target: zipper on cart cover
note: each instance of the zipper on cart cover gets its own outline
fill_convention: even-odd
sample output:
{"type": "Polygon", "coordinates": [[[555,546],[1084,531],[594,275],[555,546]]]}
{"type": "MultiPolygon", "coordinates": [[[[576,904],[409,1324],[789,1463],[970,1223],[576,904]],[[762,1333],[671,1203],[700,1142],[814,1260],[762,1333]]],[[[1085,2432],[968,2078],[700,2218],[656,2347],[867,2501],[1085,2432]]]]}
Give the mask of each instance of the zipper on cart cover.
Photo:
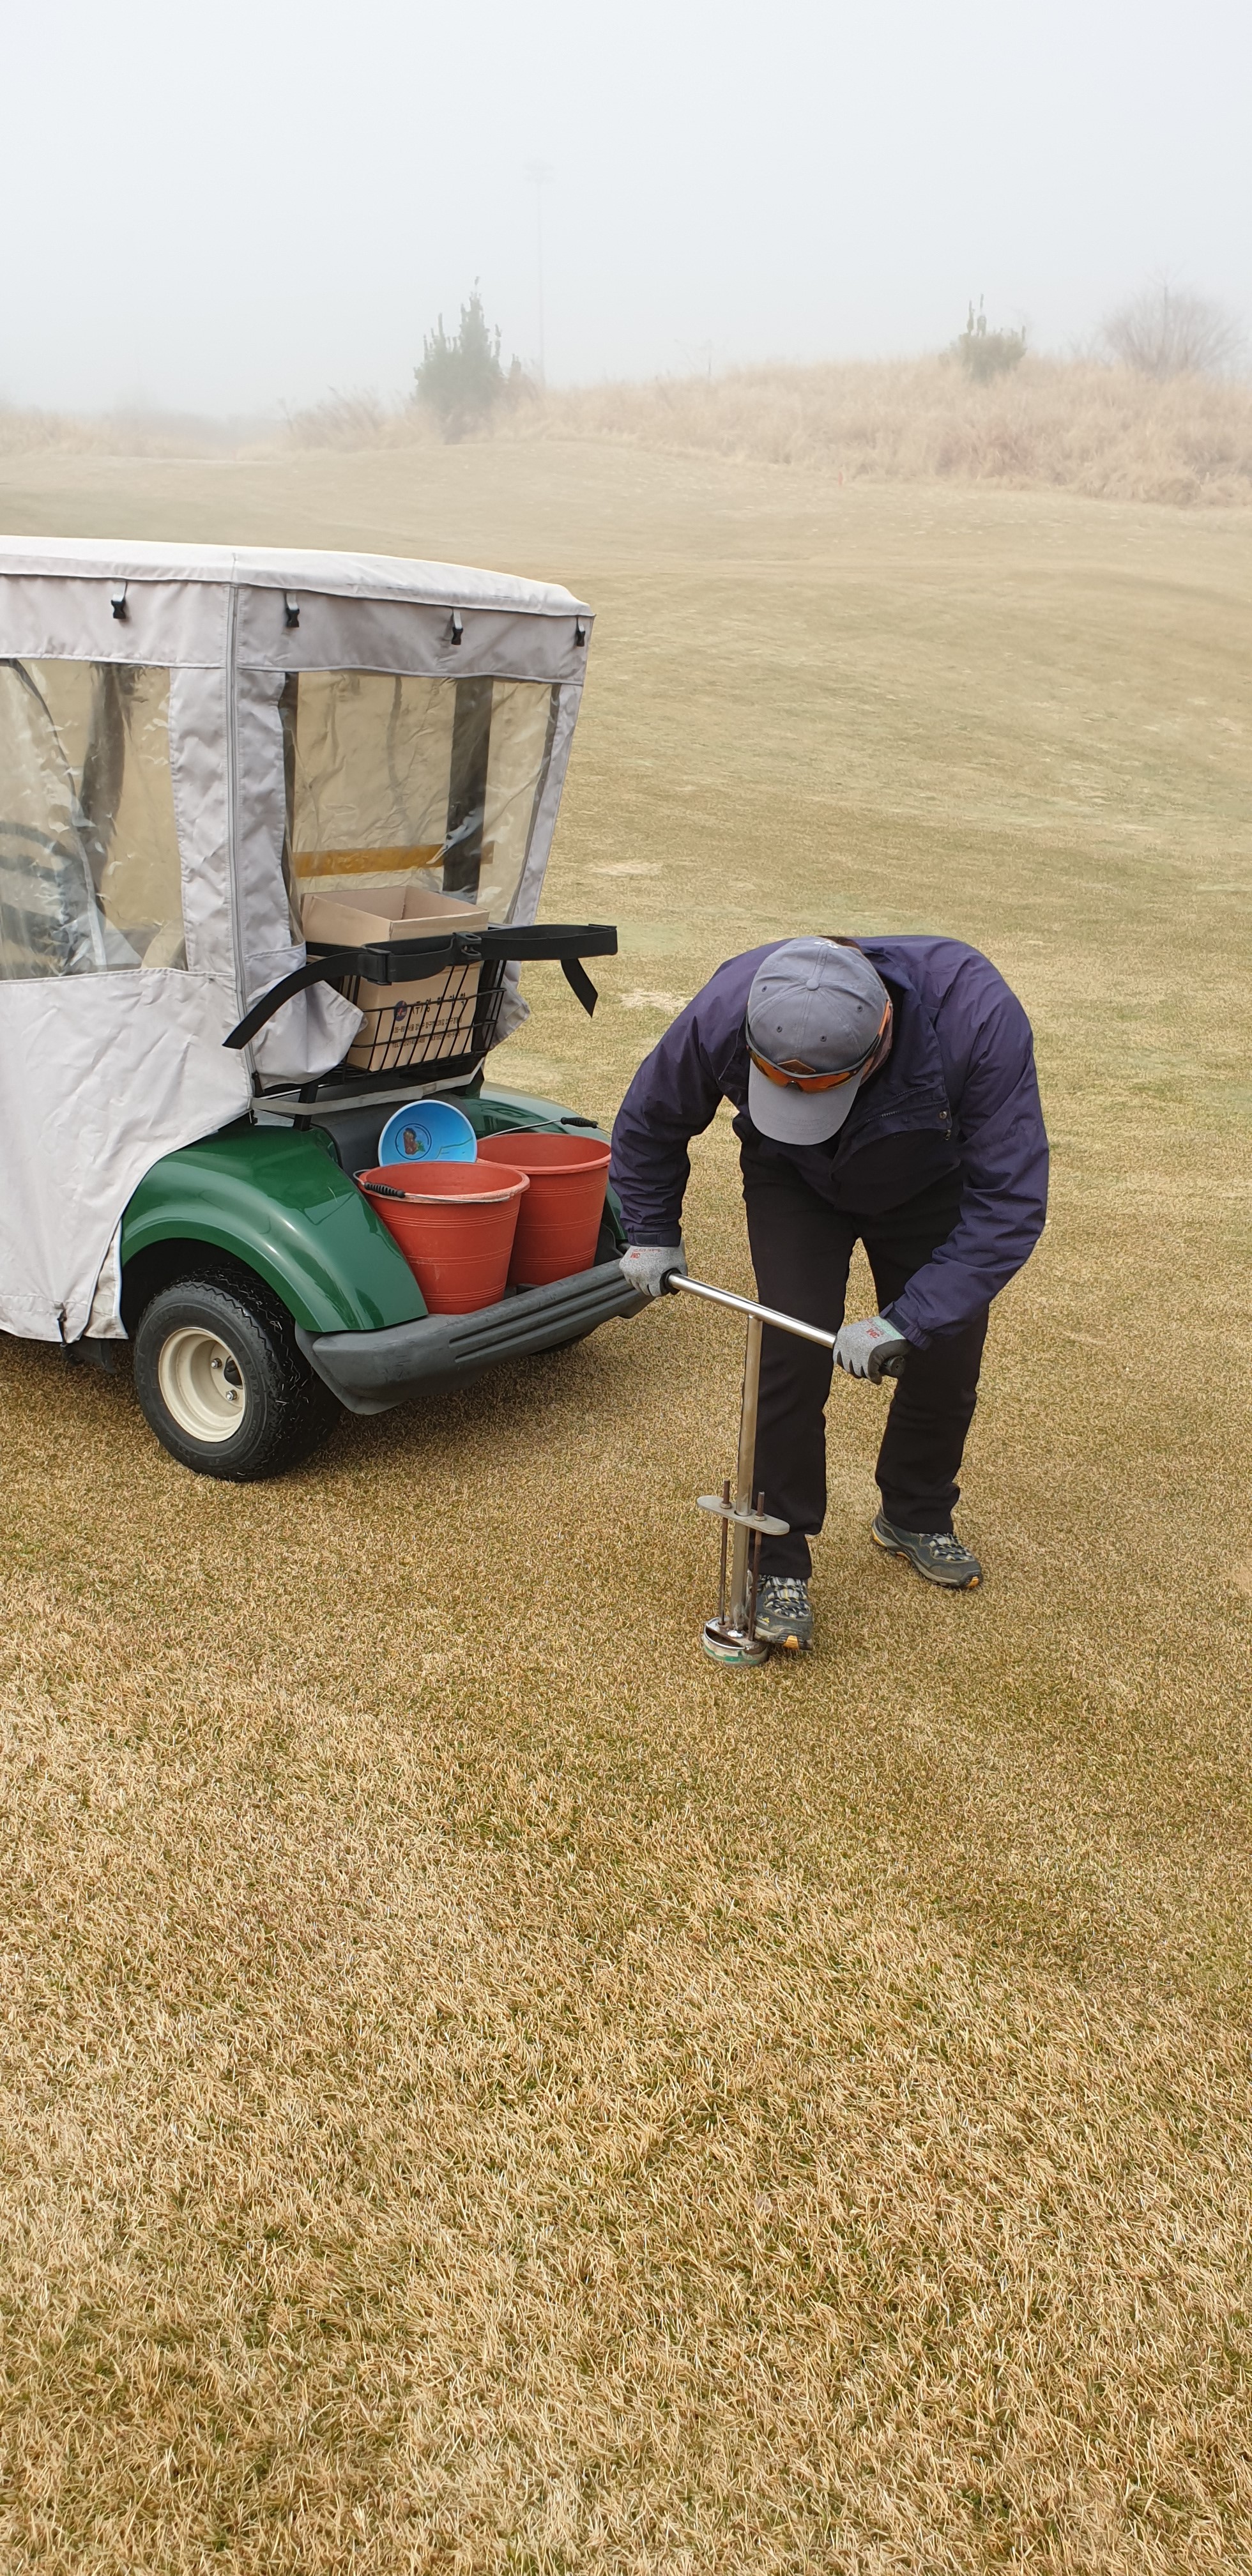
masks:
{"type": "MultiPolygon", "coordinates": [[[[228,874],[231,892],[231,936],[237,1009],[241,1017],[247,1005],[243,979],[242,906],[238,867],[238,777],[236,671],[238,582],[232,567],[227,616],[226,682],[227,698],[226,757],[228,822],[227,827],[228,874]]],[[[257,1090],[258,1080],[251,1043],[242,1051],[253,1092],[257,1090]]]]}

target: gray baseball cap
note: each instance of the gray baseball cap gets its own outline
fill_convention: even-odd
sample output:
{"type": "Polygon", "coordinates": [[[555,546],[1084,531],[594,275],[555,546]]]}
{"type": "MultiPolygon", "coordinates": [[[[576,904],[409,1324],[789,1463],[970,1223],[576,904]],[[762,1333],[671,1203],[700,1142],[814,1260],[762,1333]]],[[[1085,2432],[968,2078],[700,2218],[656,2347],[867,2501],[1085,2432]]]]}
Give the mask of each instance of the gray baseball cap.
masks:
{"type": "MultiPolygon", "coordinates": [[[[868,959],[857,949],[810,936],[779,945],[757,972],[750,989],[746,1017],[748,1041],[755,1053],[783,1072],[833,1073],[861,1063],[872,1048],[888,1005],[888,992],[868,959]]],[[[749,1069],[748,1111],[759,1133],[779,1142],[807,1144],[825,1141],[837,1133],[849,1115],[863,1078],[859,1073],[829,1090],[806,1092],[776,1084],[754,1064],[749,1069]]]]}

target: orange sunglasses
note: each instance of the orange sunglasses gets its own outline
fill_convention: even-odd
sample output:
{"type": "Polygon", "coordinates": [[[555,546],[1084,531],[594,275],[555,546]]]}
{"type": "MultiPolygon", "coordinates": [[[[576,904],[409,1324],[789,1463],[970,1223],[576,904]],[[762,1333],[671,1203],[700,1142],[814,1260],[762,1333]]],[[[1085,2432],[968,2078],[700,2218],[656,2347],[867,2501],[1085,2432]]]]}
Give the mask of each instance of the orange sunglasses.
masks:
{"type": "Polygon", "coordinates": [[[860,1060],[848,1068],[829,1073],[821,1074],[808,1070],[793,1070],[776,1066],[765,1059],[749,1043],[748,1050],[752,1064],[779,1087],[794,1088],[804,1093],[822,1092],[839,1086],[873,1069],[890,1030],[893,1007],[888,999],[880,1026],[870,1046],[860,1060]]]}

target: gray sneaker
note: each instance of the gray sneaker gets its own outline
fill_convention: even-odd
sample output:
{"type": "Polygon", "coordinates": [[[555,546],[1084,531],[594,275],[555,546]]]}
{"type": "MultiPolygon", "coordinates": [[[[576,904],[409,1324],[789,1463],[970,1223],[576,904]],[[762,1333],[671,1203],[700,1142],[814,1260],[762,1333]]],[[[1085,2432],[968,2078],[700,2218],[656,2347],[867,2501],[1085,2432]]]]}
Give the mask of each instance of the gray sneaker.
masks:
{"type": "Polygon", "coordinates": [[[761,1579],[755,1626],[755,1634],[765,1642],[798,1651],[809,1647],[814,1633],[807,1579],[767,1576],[761,1579]]]}
{"type": "Polygon", "coordinates": [[[982,1565],[953,1533],[908,1532],[890,1523],[880,1510],[872,1525],[871,1535],[876,1544],[886,1552],[905,1557],[925,1579],[943,1588],[964,1589],[978,1588],[982,1578],[982,1565]]]}

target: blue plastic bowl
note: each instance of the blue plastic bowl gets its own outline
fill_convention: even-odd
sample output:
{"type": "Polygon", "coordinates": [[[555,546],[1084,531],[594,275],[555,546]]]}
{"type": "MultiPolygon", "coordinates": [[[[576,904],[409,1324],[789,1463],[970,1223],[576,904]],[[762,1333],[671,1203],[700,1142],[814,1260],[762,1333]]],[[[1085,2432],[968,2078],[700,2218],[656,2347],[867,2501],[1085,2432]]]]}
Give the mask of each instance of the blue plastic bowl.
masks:
{"type": "Polygon", "coordinates": [[[478,1157],[475,1128],[464,1114],[450,1103],[438,1100],[419,1100],[394,1112],[382,1129],[377,1152],[377,1164],[434,1161],[472,1162],[478,1157]]]}

